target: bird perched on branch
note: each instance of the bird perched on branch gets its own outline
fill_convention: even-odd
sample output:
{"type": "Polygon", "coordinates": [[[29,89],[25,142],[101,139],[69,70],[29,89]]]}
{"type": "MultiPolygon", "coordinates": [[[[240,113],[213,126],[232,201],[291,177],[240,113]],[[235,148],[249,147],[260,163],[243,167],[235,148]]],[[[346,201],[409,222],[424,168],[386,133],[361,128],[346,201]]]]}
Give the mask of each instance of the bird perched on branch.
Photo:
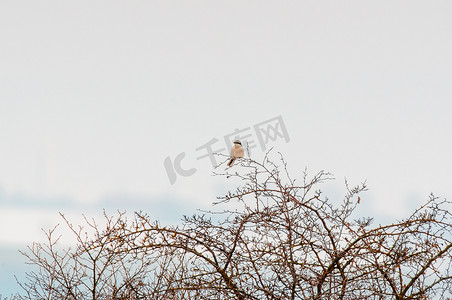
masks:
{"type": "Polygon", "coordinates": [[[242,158],[244,155],[244,150],[239,140],[236,140],[232,143],[234,144],[231,150],[231,158],[227,165],[231,168],[234,163],[234,161],[238,158],[242,158]]]}

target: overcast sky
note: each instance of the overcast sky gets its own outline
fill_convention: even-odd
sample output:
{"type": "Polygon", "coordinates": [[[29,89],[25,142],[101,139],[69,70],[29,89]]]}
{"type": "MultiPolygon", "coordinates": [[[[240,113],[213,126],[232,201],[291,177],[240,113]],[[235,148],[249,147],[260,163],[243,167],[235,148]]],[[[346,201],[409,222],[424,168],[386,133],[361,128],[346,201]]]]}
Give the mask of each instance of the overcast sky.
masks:
{"type": "MultiPolygon", "coordinates": [[[[43,237],[39,228],[49,229],[60,221],[58,211],[66,213],[76,222],[82,213],[99,215],[103,208],[137,210],[143,209],[162,221],[177,222],[181,215],[197,208],[210,208],[213,201],[235,185],[224,178],[212,177],[212,163],[202,146],[215,140],[214,151],[227,147],[226,140],[240,129],[256,147],[252,149],[252,157],[258,158],[271,147],[283,154],[294,177],[299,177],[306,166],[312,175],[320,170],[330,171],[337,179],[324,187],[331,197],[343,197],[345,177],[352,185],[366,180],[370,189],[363,197],[361,209],[364,214],[400,218],[428,198],[430,192],[452,200],[451,174],[452,79],[452,1],[386,1],[75,1],[0,1],[0,255],[0,282],[14,283],[13,272],[25,268],[15,251],[43,237]],[[259,142],[255,125],[268,122],[287,131],[262,146],[259,142]],[[181,169],[192,171],[184,175],[170,168],[182,152],[181,169]]],[[[0,295],[14,291],[1,286],[0,295]]]]}

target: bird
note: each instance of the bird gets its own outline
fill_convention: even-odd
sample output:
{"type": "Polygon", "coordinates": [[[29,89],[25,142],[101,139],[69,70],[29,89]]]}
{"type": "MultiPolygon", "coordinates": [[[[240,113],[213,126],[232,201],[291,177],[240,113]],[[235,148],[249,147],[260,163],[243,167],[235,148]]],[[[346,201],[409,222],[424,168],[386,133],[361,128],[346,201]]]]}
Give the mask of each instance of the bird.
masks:
{"type": "Polygon", "coordinates": [[[234,163],[234,161],[238,158],[242,158],[244,155],[244,150],[239,140],[236,140],[232,142],[234,144],[231,150],[231,157],[227,165],[231,168],[234,163]]]}

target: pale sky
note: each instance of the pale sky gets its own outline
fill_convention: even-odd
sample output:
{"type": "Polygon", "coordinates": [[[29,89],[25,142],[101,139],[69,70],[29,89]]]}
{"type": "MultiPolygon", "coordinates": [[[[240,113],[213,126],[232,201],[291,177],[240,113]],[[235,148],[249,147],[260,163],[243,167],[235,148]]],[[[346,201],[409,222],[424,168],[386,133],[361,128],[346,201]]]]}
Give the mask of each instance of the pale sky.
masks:
{"type": "MultiPolygon", "coordinates": [[[[332,197],[343,197],[345,176],[352,185],[367,180],[369,190],[362,198],[362,212],[370,217],[374,214],[400,219],[432,193],[452,200],[451,174],[452,118],[452,1],[252,1],[78,1],[70,3],[58,1],[0,1],[0,255],[0,293],[4,295],[13,292],[14,272],[26,270],[16,250],[43,238],[39,228],[48,229],[60,222],[58,211],[67,213],[76,223],[82,213],[96,216],[106,209],[144,210],[164,222],[176,222],[182,214],[194,212],[195,208],[211,208],[211,203],[236,184],[212,175],[210,158],[198,159],[204,152],[195,150],[215,138],[219,140],[214,147],[225,148],[224,137],[238,129],[244,129],[280,116],[291,140],[280,138],[268,144],[285,156],[293,176],[300,178],[305,166],[312,175],[320,170],[330,171],[338,179],[324,186],[332,197]],[[181,167],[197,169],[192,176],[179,176],[172,185],[163,163],[168,156],[172,160],[182,152],[186,153],[181,167]]],[[[251,153],[257,158],[263,155],[262,149],[256,146],[251,153]]]]}

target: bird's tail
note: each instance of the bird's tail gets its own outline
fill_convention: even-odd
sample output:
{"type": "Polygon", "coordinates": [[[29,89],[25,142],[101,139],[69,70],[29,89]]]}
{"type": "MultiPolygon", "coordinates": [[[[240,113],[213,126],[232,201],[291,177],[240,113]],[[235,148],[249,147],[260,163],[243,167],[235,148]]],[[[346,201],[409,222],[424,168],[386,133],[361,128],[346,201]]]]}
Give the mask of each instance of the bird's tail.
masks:
{"type": "Polygon", "coordinates": [[[231,158],[227,165],[230,167],[232,167],[233,164],[235,160],[235,158],[231,158]]]}

